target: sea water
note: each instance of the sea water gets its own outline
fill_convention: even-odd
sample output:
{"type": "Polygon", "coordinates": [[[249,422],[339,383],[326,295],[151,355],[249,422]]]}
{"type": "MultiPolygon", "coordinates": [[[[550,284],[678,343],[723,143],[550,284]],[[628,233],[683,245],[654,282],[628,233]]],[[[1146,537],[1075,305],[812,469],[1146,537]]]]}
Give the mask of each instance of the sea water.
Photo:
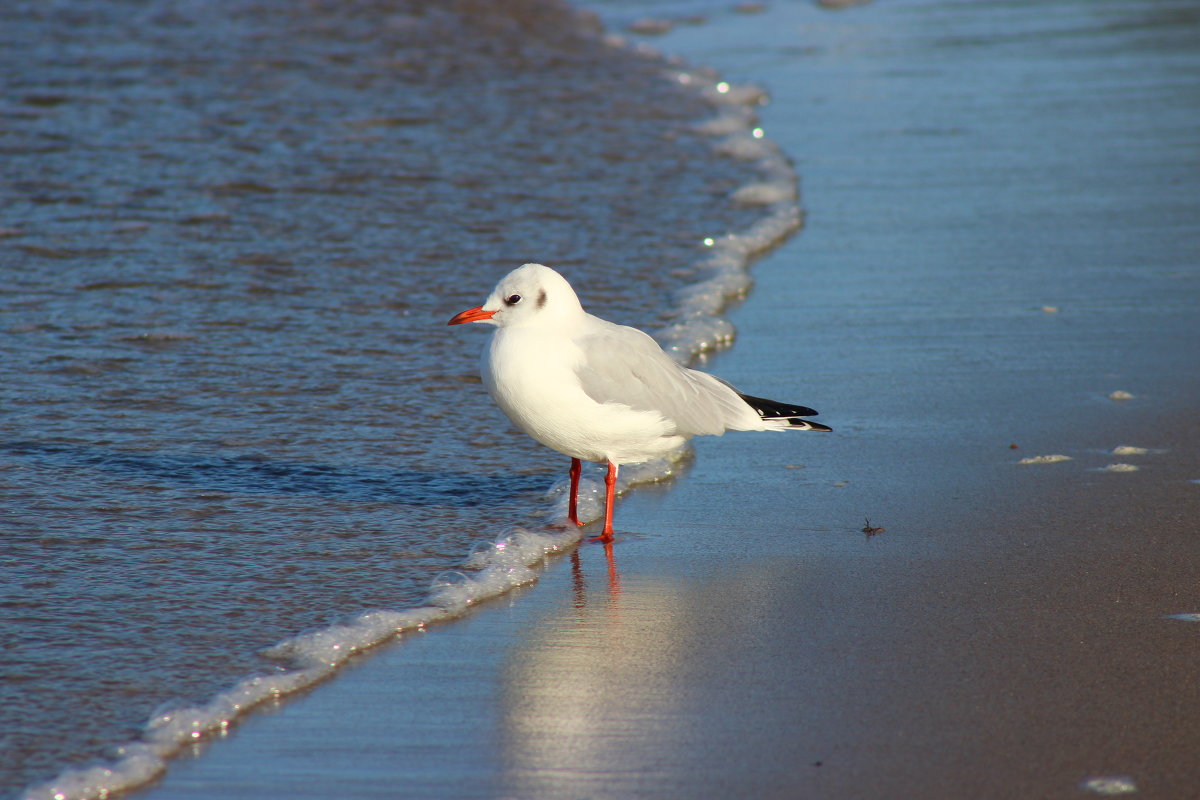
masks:
{"type": "MultiPolygon", "coordinates": [[[[527,260],[553,264],[574,281],[590,311],[651,330],[683,361],[729,341],[733,331],[715,314],[747,288],[746,261],[799,226],[794,176],[754,123],[761,94],[606,36],[592,17],[552,1],[430,3],[369,0],[132,3],[115,0],[10,3],[0,30],[0,159],[0,631],[0,783],[4,796],[91,796],[150,780],[182,745],[221,729],[258,703],[316,683],[361,649],[536,577],[529,565],[579,539],[562,524],[565,459],[527,440],[492,407],[476,376],[483,331],[445,328],[450,315],[482,301],[499,276],[527,260]]],[[[600,511],[595,479],[585,484],[584,515],[600,511]]],[[[661,463],[629,477],[656,481],[673,470],[661,463]]]]}

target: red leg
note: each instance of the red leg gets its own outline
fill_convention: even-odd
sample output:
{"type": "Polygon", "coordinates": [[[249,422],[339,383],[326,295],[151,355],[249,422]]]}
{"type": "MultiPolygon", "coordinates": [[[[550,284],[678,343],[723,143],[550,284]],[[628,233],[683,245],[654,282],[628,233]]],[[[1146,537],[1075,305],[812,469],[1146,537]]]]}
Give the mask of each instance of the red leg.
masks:
{"type": "Polygon", "coordinates": [[[577,505],[577,500],[578,486],[581,473],[581,461],[577,458],[572,458],[570,470],[570,489],[568,511],[568,521],[578,526],[582,525],[578,518],[577,505]]]}
{"type": "Polygon", "coordinates": [[[606,490],[606,498],[604,527],[598,540],[605,543],[613,541],[613,531],[612,522],[615,488],[618,470],[618,464],[609,462],[605,480],[606,490]]]}

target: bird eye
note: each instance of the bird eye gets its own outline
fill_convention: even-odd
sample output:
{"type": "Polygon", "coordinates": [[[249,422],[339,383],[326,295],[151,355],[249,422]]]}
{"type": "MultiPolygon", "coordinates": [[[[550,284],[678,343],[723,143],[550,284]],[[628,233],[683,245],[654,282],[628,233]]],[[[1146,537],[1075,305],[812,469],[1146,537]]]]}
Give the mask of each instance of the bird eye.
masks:
{"type": "Polygon", "coordinates": [[[515,305],[523,298],[518,294],[514,294],[505,299],[505,303],[510,306],[515,305]]]}

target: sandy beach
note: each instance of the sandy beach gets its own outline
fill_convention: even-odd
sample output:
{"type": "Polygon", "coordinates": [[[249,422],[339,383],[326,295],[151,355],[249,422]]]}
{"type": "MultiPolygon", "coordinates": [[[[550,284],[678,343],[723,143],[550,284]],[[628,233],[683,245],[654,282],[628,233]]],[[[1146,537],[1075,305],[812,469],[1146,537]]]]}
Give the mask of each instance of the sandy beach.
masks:
{"type": "Polygon", "coordinates": [[[1151,798],[1191,797],[1200,785],[1198,655],[1200,492],[1198,242],[1194,105],[1176,76],[1181,65],[1197,66],[1195,11],[1062,0],[1031,16],[1027,4],[875,3],[833,13],[808,4],[770,4],[762,15],[715,12],[705,25],[681,26],[654,45],[770,89],[763,127],[796,161],[809,220],[803,233],[755,266],[755,291],[731,313],[738,343],[706,366],[750,393],[813,405],[833,435],[734,435],[697,442],[695,459],[672,484],[635,491],[618,505],[614,548],[588,544],[547,564],[540,581],[446,624],[375,650],[316,690],[246,719],[225,737],[179,759],[142,798],[785,798],[1073,797],[1136,792],[1151,798]]]}

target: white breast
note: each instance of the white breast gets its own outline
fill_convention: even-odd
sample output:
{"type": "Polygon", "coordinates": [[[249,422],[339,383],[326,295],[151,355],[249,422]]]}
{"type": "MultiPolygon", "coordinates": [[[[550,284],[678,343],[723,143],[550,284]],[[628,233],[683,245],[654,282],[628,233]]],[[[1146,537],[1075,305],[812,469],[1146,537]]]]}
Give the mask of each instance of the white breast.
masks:
{"type": "Polygon", "coordinates": [[[567,332],[556,333],[533,327],[515,327],[496,331],[484,352],[481,372],[485,386],[496,403],[519,428],[542,444],[569,456],[595,462],[638,463],[661,455],[680,445],[686,438],[676,434],[675,426],[658,412],[633,409],[619,402],[598,402],[586,394],[579,377],[579,368],[584,355],[576,342],[567,332]]]}

